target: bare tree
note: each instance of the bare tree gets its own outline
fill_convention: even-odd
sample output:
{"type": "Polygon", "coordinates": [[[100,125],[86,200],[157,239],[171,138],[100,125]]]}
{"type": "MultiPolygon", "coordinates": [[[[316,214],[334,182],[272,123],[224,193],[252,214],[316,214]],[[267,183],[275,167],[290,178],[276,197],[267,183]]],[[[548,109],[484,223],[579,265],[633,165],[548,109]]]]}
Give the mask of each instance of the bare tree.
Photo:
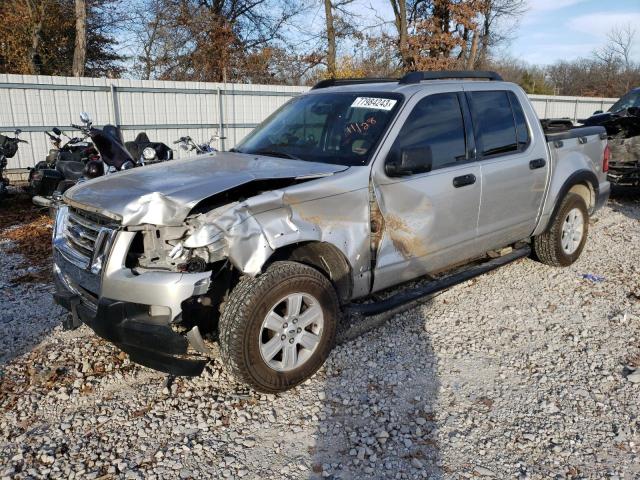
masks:
{"type": "Polygon", "coordinates": [[[189,42],[189,37],[184,30],[177,25],[173,11],[166,0],[148,0],[138,4],[130,10],[126,28],[128,32],[132,35],[135,52],[133,70],[140,78],[146,80],[161,76],[166,68],[170,65],[176,57],[183,53],[184,47],[189,42]]]}
{"type": "Polygon", "coordinates": [[[478,33],[479,35],[477,56],[472,57],[471,62],[474,68],[483,65],[487,60],[491,49],[509,40],[512,36],[517,28],[519,19],[526,11],[527,0],[485,0],[483,9],[481,13],[482,17],[481,28],[478,33]]]}
{"type": "Polygon", "coordinates": [[[42,73],[42,59],[40,53],[40,49],[42,42],[42,34],[44,18],[47,5],[46,0],[24,0],[24,3],[29,16],[29,20],[32,26],[30,46],[28,50],[28,59],[30,67],[30,73],[34,75],[38,75],[42,73]]]}
{"type": "Polygon", "coordinates": [[[331,0],[324,0],[324,4],[326,24],[327,46],[327,62],[328,78],[335,78],[336,72],[336,39],[333,12],[333,6],[331,0]]]}
{"type": "Polygon", "coordinates": [[[634,46],[637,30],[630,22],[624,25],[615,27],[609,32],[607,36],[611,50],[622,58],[624,63],[625,69],[630,69],[632,62],[631,53],[634,46]]]}
{"type": "Polygon", "coordinates": [[[84,75],[87,52],[87,37],[86,33],[87,19],[87,6],[85,0],[75,0],[75,20],[76,30],[72,71],[73,77],[80,77],[84,75]]]}
{"type": "Polygon", "coordinates": [[[395,21],[395,25],[398,35],[398,48],[402,64],[404,68],[408,68],[413,63],[409,52],[408,39],[409,34],[408,29],[407,4],[407,0],[390,0],[394,15],[395,21]]]}
{"type": "Polygon", "coordinates": [[[329,78],[335,78],[337,71],[337,53],[338,47],[337,43],[338,39],[346,37],[360,37],[363,35],[352,27],[354,17],[353,13],[346,9],[355,0],[323,0],[325,12],[326,27],[327,52],[326,56],[327,74],[329,78]]]}

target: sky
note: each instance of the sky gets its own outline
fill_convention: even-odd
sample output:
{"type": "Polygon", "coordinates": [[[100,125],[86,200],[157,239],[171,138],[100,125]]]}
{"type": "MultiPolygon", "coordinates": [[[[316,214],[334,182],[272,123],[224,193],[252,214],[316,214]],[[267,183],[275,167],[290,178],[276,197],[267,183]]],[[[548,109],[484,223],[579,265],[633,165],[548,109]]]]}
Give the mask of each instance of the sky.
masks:
{"type": "MultiPolygon", "coordinates": [[[[640,61],[640,0],[528,0],[527,12],[521,18],[519,27],[515,30],[512,41],[504,49],[509,55],[532,64],[546,65],[561,60],[570,60],[591,55],[594,50],[602,46],[606,41],[606,35],[612,27],[630,22],[638,28],[633,55],[636,61],[640,61]]],[[[356,0],[361,6],[365,17],[377,17],[366,7],[370,6],[377,10],[378,16],[390,21],[393,15],[388,0],[356,0]]]]}
{"type": "MultiPolygon", "coordinates": [[[[588,56],[591,52],[606,43],[606,36],[612,27],[630,22],[635,26],[640,26],[640,0],[529,0],[529,9],[522,19],[519,28],[515,33],[516,37],[507,50],[514,56],[533,64],[548,64],[560,60],[570,60],[580,57],[588,56]]],[[[634,59],[640,61],[640,28],[635,40],[634,59]]]]}

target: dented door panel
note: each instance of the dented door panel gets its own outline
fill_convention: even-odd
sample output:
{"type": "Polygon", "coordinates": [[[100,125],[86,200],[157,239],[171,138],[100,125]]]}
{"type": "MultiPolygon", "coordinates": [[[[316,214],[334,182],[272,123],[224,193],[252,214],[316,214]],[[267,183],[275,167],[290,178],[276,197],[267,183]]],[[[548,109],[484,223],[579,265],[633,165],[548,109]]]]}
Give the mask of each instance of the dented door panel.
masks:
{"type": "Polygon", "coordinates": [[[478,253],[474,245],[481,193],[480,168],[478,164],[466,164],[405,178],[399,181],[379,178],[375,192],[383,219],[383,233],[377,253],[373,291],[377,291],[437,270],[472,257],[478,253]],[[454,187],[453,179],[463,175],[474,175],[477,182],[458,188],[454,187]]]}

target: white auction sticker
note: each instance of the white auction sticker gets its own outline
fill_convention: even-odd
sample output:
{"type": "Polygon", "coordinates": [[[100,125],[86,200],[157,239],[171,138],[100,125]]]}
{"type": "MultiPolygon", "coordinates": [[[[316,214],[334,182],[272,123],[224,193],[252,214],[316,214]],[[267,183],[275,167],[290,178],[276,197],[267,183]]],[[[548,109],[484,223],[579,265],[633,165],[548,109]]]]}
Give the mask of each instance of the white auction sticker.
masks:
{"type": "Polygon", "coordinates": [[[398,100],[386,98],[366,97],[357,97],[353,103],[352,102],[351,108],[363,108],[383,110],[389,111],[394,107],[398,100]]]}

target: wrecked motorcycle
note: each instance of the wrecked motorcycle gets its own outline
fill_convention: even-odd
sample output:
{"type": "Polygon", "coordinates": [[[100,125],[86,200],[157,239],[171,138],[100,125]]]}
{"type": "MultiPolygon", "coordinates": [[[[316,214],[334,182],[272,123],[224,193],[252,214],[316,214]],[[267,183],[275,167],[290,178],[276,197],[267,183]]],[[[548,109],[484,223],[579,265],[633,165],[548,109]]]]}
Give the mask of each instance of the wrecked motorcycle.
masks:
{"type": "Polygon", "coordinates": [[[51,133],[45,130],[45,134],[49,139],[53,146],[45,160],[37,163],[29,172],[29,192],[33,198],[33,202],[39,206],[48,206],[55,191],[62,193],[75,184],[84,174],[87,163],[92,160],[96,160],[99,156],[97,151],[92,143],[87,141],[87,136],[77,137],[71,137],[55,126],[51,133]],[[62,136],[66,137],[67,141],[63,143],[62,136]]]}
{"type": "Polygon", "coordinates": [[[608,178],[611,183],[620,187],[640,187],[640,87],[632,90],[618,100],[607,112],[597,111],[589,119],[577,120],[585,126],[601,126],[605,127],[611,151],[611,158],[609,165],[608,178]]]}
{"type": "Polygon", "coordinates": [[[137,166],[143,166],[173,159],[173,150],[163,143],[159,142],[151,142],[146,132],[142,132],[137,135],[134,141],[125,142],[125,146],[133,158],[136,159],[137,166]]]}
{"type": "Polygon", "coordinates": [[[208,142],[204,143],[198,144],[189,136],[184,136],[175,141],[174,144],[178,144],[180,148],[186,151],[195,151],[197,155],[201,155],[215,152],[220,151],[212,145],[214,141],[221,141],[227,138],[216,133],[210,138],[208,142]]]}
{"type": "Polygon", "coordinates": [[[18,150],[18,144],[21,143],[29,143],[28,142],[19,138],[21,131],[20,129],[16,129],[13,138],[5,136],[0,134],[0,199],[2,199],[6,194],[9,183],[8,179],[5,176],[5,172],[7,165],[7,159],[14,157],[18,150]]]}
{"type": "Polygon", "coordinates": [[[53,191],[49,197],[35,196],[32,201],[39,206],[52,207],[51,215],[55,213],[56,205],[65,191],[75,184],[105,175],[160,161],[173,158],[173,151],[162,143],[156,143],[150,142],[146,134],[142,133],[132,142],[123,142],[119,128],[113,125],[105,125],[102,129],[94,127],[90,115],[83,111],[80,116],[83,125],[72,124],[73,128],[82,132],[84,138],[91,138],[96,154],[83,161],[66,164],[65,181],[58,184],[58,188],[53,191]],[[136,159],[139,152],[140,156],[136,159]]]}

